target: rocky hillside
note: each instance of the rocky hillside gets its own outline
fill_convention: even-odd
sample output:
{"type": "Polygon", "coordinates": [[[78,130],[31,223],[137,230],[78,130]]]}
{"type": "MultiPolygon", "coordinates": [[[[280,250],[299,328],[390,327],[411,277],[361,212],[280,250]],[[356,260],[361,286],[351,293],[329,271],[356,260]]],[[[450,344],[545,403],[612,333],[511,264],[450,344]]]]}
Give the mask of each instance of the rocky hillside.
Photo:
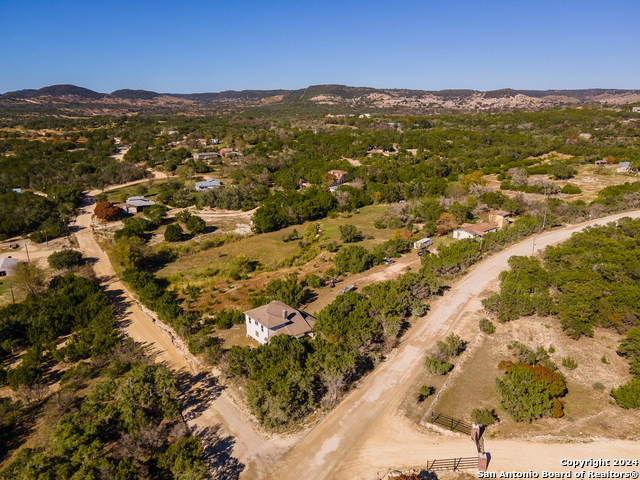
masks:
{"type": "Polygon", "coordinates": [[[424,114],[461,111],[468,112],[526,110],[534,110],[562,105],[581,104],[621,105],[640,102],[640,90],[617,90],[597,89],[575,90],[521,90],[505,89],[485,92],[473,90],[451,90],[433,91],[398,89],[379,89],[338,85],[318,85],[296,90],[259,90],[227,91],[215,93],[166,94],[142,90],[125,89],[106,94],[71,85],[55,85],[36,90],[26,89],[0,95],[0,112],[21,113],[26,111],[46,113],[73,113],[90,115],[180,111],[187,114],[223,113],[257,108],[278,111],[292,111],[322,113],[348,113],[381,112],[409,114],[424,114]]]}

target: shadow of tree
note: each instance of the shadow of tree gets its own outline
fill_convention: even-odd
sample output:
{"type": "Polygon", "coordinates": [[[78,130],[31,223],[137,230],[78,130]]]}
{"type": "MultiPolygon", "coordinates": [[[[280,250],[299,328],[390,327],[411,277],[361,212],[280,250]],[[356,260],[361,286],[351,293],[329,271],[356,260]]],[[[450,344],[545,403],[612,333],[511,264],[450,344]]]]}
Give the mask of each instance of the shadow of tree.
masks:
{"type": "Polygon", "coordinates": [[[245,467],[246,466],[233,456],[233,448],[236,442],[234,437],[230,435],[224,435],[219,424],[211,427],[201,427],[192,432],[202,440],[204,451],[205,462],[213,478],[218,478],[228,480],[238,479],[245,467]]]}
{"type": "Polygon", "coordinates": [[[188,421],[198,418],[202,413],[208,409],[212,402],[216,400],[220,395],[224,388],[218,384],[217,378],[212,378],[203,373],[194,374],[185,370],[180,370],[176,375],[178,382],[179,399],[181,403],[184,418],[188,421]]]}

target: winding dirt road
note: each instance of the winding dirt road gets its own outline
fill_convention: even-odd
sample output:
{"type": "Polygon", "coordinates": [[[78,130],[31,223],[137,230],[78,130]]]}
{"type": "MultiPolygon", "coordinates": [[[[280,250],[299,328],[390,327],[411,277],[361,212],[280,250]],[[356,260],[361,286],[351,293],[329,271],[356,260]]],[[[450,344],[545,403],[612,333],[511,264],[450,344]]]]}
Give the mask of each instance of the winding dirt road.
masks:
{"type": "MultiPolygon", "coordinates": [[[[92,216],[95,205],[92,198],[100,192],[96,190],[88,193],[75,221],[75,233],[80,249],[88,259],[92,260],[94,270],[100,279],[104,289],[117,307],[122,327],[131,338],[147,347],[149,352],[155,355],[156,361],[163,363],[183,376],[190,377],[195,371],[195,359],[187,352],[182,352],[172,341],[130,297],[121,281],[117,277],[108,257],[96,242],[91,227],[92,216]]],[[[210,389],[202,401],[207,407],[204,411],[200,411],[197,417],[189,422],[192,429],[205,436],[215,429],[217,438],[232,438],[234,446],[233,453],[242,465],[249,465],[261,473],[265,468],[263,461],[272,461],[290,448],[297,439],[289,437],[279,438],[269,441],[255,429],[247,419],[247,415],[240,411],[227,393],[210,389]]],[[[117,189],[122,185],[112,187],[117,189]]]]}
{"type": "MultiPolygon", "coordinates": [[[[513,255],[528,255],[532,254],[533,239],[528,239],[479,263],[447,293],[433,304],[428,315],[417,321],[404,338],[402,344],[331,413],[303,438],[274,436],[268,439],[257,430],[224,391],[190,424],[198,431],[221,427],[223,434],[233,436],[230,454],[240,460],[243,479],[295,480],[304,479],[373,479],[378,472],[386,473],[389,467],[418,466],[428,459],[475,455],[475,447],[471,441],[454,438],[437,440],[416,430],[397,410],[421,367],[421,361],[428,349],[455,327],[460,311],[471,301],[475,301],[492,281],[507,267],[507,259],[513,255]]],[[[94,240],[90,227],[93,205],[86,204],[76,220],[80,230],[76,233],[81,250],[88,256],[96,259],[95,272],[105,278],[105,288],[125,310],[126,330],[135,340],[146,344],[158,354],[158,360],[166,362],[177,370],[190,370],[190,364],[179,350],[127,296],[108,259],[94,240]]],[[[491,470],[527,470],[534,467],[560,470],[559,458],[587,458],[591,456],[615,458],[637,458],[640,444],[633,442],[597,440],[587,446],[580,444],[527,443],[504,440],[490,443],[486,448],[492,453],[491,470]]],[[[590,224],[602,224],[627,216],[639,219],[640,211],[615,215],[536,236],[535,250],[561,242],[590,224]]]]}
{"type": "MultiPolygon", "coordinates": [[[[428,350],[454,328],[460,312],[468,302],[475,300],[508,266],[507,261],[512,255],[530,255],[534,246],[534,239],[527,239],[479,263],[448,292],[431,306],[430,312],[412,327],[398,349],[327,417],[293,449],[283,456],[266,476],[247,469],[242,478],[263,478],[283,480],[360,479],[373,479],[378,472],[386,472],[388,467],[414,466],[423,464],[427,459],[474,456],[475,445],[467,438],[453,449],[449,441],[435,447],[433,437],[416,432],[399,414],[398,407],[421,368],[421,362],[428,350]]],[[[560,470],[559,460],[563,458],[586,458],[593,456],[613,458],[624,453],[637,455],[640,450],[640,443],[617,441],[603,441],[588,446],[564,445],[551,448],[546,444],[502,441],[486,448],[497,451],[492,460],[491,470],[526,470],[548,465],[560,470]]],[[[625,217],[640,218],[640,211],[611,216],[550,232],[535,237],[535,251],[562,242],[589,225],[603,224],[625,217]]]]}

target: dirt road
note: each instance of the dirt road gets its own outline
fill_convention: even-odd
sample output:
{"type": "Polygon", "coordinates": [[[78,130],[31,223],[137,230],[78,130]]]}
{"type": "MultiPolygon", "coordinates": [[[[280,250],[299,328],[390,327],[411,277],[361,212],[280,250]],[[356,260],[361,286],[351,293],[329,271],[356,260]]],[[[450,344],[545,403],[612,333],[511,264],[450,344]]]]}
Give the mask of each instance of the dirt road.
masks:
{"type": "MultiPolygon", "coordinates": [[[[194,371],[194,360],[191,355],[180,352],[168,336],[159,329],[153,322],[127,294],[124,286],[117,277],[108,257],[94,239],[91,227],[91,220],[94,207],[93,198],[99,191],[95,190],[85,196],[85,202],[79,210],[75,225],[79,248],[87,258],[92,259],[95,272],[101,279],[104,289],[119,310],[119,316],[125,331],[131,338],[147,347],[151,353],[156,354],[156,361],[164,363],[171,368],[177,371],[179,376],[190,378],[194,371]]],[[[208,408],[199,411],[189,423],[194,430],[205,437],[209,431],[216,430],[218,437],[233,438],[233,454],[242,465],[250,465],[259,472],[264,471],[263,462],[279,456],[290,448],[299,438],[281,438],[269,441],[258,433],[245,414],[239,410],[227,393],[213,390],[204,393],[208,397],[201,400],[208,408]]]]}
{"type": "MultiPolygon", "coordinates": [[[[279,460],[266,476],[247,468],[242,479],[265,478],[282,480],[315,479],[373,479],[378,471],[386,472],[388,467],[410,467],[422,464],[428,459],[473,456],[475,446],[468,440],[452,448],[450,442],[438,440],[442,445],[434,446],[434,436],[420,433],[398,414],[398,407],[421,368],[421,361],[428,350],[454,327],[459,313],[469,301],[475,300],[498,275],[508,267],[507,260],[514,255],[530,255],[534,246],[534,239],[528,239],[478,264],[448,292],[434,303],[429,314],[418,321],[407,334],[400,347],[301,442],[279,460]]],[[[596,455],[604,457],[640,451],[639,443],[609,441],[590,445],[566,445],[550,447],[544,443],[534,443],[524,446],[523,442],[486,442],[486,449],[494,452],[491,469],[512,469],[527,470],[533,467],[539,468],[542,464],[560,468],[557,460],[577,455],[580,459],[596,455]],[[510,454],[519,450],[520,456],[510,454]]],[[[587,222],[540,235],[535,238],[535,250],[564,241],[591,223],[587,222]]],[[[590,224],[603,224],[627,216],[640,218],[640,211],[605,217],[590,224]]]]}
{"type": "MultiPolygon", "coordinates": [[[[510,255],[531,255],[533,240],[529,239],[480,263],[450,291],[433,304],[429,314],[418,321],[405,337],[401,346],[340,405],[298,443],[299,437],[267,437],[258,431],[224,391],[216,393],[216,397],[197,418],[189,422],[199,435],[206,437],[215,430],[218,436],[227,439],[228,453],[239,460],[234,471],[242,471],[241,478],[296,479],[374,479],[377,472],[386,472],[390,466],[396,468],[418,466],[428,459],[474,455],[474,445],[468,440],[448,439],[421,432],[398,414],[398,406],[421,368],[420,363],[427,350],[455,326],[458,314],[469,301],[474,301],[507,265],[510,255]]],[[[78,217],[78,243],[88,257],[96,258],[96,273],[106,278],[106,289],[126,311],[126,318],[132,322],[125,329],[135,340],[145,343],[158,353],[158,359],[168,363],[178,370],[189,370],[190,366],[185,357],[153,324],[147,316],[127,297],[106,256],[96,243],[90,229],[92,205],[86,205],[78,217]]],[[[527,444],[503,440],[495,443],[487,441],[486,449],[492,453],[491,469],[514,469],[527,470],[532,467],[532,457],[545,456],[534,466],[549,465],[559,469],[555,459],[592,456],[630,455],[640,447],[637,443],[604,441],[587,445],[552,445],[542,442],[527,444]]],[[[536,249],[561,242],[587,225],[582,223],[536,237],[536,249]]],[[[605,223],[625,216],[640,217],[638,211],[603,218],[592,223],[605,223]]]]}

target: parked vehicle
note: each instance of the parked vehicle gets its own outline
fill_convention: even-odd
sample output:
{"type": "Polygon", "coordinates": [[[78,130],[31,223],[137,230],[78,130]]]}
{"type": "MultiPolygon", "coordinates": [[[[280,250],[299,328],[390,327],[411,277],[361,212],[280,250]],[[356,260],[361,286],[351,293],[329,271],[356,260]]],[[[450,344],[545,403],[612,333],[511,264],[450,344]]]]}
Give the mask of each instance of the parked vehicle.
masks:
{"type": "Polygon", "coordinates": [[[348,292],[356,289],[356,286],[354,285],[349,285],[342,289],[341,293],[344,294],[348,292]]]}
{"type": "Polygon", "coordinates": [[[421,256],[425,254],[430,254],[429,250],[425,248],[421,250],[418,253],[419,256],[421,256]]]}
{"type": "Polygon", "coordinates": [[[395,260],[391,259],[385,259],[384,262],[386,266],[391,265],[395,263],[395,260]]]}

